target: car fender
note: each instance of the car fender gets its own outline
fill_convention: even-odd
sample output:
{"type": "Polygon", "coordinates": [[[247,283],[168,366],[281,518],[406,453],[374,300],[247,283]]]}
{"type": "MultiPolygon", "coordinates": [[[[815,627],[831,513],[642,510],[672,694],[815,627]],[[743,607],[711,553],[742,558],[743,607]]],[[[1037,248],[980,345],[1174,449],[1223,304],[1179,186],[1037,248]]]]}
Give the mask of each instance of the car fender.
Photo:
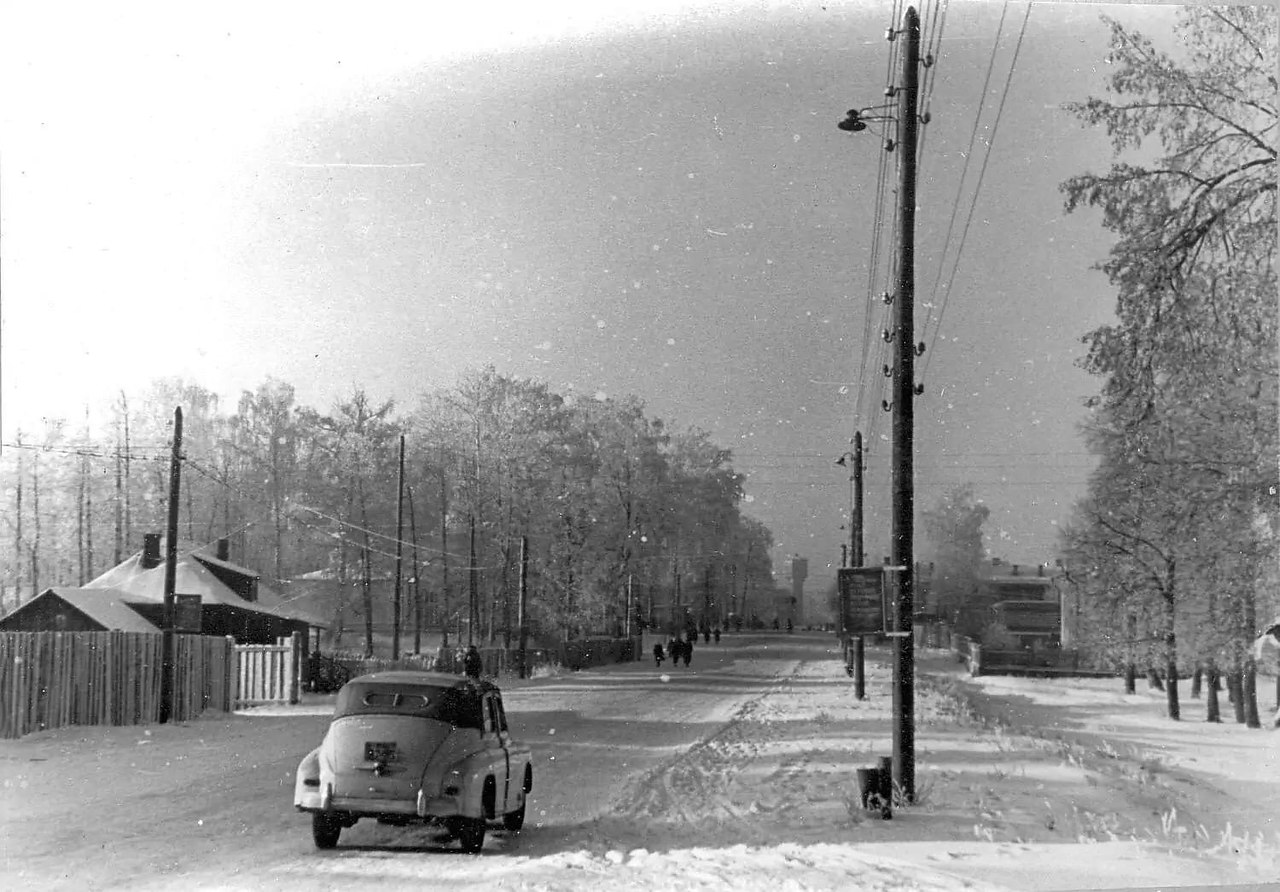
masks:
{"type": "Polygon", "coordinates": [[[472,753],[452,766],[451,771],[463,779],[463,792],[460,800],[465,816],[475,818],[484,817],[483,796],[484,786],[487,779],[495,776],[495,767],[487,754],[482,751],[472,753]]]}
{"type": "Polygon", "coordinates": [[[306,800],[308,796],[312,798],[321,791],[323,782],[321,775],[320,756],[320,748],[316,747],[301,760],[295,776],[295,787],[294,804],[298,807],[302,807],[307,804],[306,800]],[[315,779],[319,782],[315,785],[305,784],[307,779],[315,779]]]}

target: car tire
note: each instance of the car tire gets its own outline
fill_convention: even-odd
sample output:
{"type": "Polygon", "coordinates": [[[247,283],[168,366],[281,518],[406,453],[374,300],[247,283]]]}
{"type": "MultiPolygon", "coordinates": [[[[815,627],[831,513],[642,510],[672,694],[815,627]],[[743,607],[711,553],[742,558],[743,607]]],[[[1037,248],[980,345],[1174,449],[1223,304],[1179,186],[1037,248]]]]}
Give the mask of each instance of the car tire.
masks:
{"type": "Polygon", "coordinates": [[[527,803],[522,803],[517,810],[504,814],[502,821],[504,830],[515,833],[521,831],[524,823],[527,803]]]}
{"type": "Polygon", "coordinates": [[[486,821],[482,818],[460,820],[457,830],[462,852],[470,854],[479,854],[482,850],[486,829],[486,821]]]}
{"type": "Polygon", "coordinates": [[[313,813],[312,820],[312,832],[315,845],[317,849],[333,849],[337,845],[342,829],[342,825],[336,817],[322,813],[313,813]]]}

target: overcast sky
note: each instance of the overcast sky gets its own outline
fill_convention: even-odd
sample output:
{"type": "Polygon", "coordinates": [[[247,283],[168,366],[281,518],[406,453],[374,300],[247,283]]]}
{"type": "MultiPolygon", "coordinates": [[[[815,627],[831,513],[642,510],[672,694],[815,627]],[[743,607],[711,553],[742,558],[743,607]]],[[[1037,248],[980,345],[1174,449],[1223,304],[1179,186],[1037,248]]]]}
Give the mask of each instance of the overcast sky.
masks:
{"type": "MultiPolygon", "coordinates": [[[[747,475],[748,511],[775,531],[778,568],[787,554],[809,557],[812,585],[825,585],[837,563],[850,501],[848,475],[834,464],[858,429],[867,437],[867,555],[888,554],[889,416],[880,411],[883,309],[868,293],[884,289],[894,233],[883,226],[876,274],[869,275],[882,138],[836,130],[845,109],[882,104],[890,70],[892,2],[727,3],[616,3],[407,5],[215,4],[196,14],[168,3],[9,7],[3,37],[1,392],[4,436],[38,429],[41,416],[75,416],[162,376],[180,375],[232,398],[271,375],[297,385],[300,401],[324,410],[357,385],[410,408],[419,393],[487,363],[578,397],[637,394],[657,417],[709,431],[747,475]]],[[[932,81],[918,200],[917,337],[931,348],[916,364],[925,393],[916,402],[917,507],[928,508],[946,487],[968,481],[993,511],[986,531],[991,552],[1025,564],[1053,560],[1057,532],[1092,465],[1076,430],[1097,384],[1075,368],[1083,332],[1111,318],[1115,292],[1093,266],[1111,243],[1093,212],[1063,215],[1059,182],[1110,163],[1110,144],[1061,107],[1104,92],[1107,12],[1169,44],[1174,6],[1036,3],[1009,76],[1027,5],[955,1],[948,5],[932,81]]],[[[940,29],[932,2],[919,6],[930,41],[940,29]]]]}

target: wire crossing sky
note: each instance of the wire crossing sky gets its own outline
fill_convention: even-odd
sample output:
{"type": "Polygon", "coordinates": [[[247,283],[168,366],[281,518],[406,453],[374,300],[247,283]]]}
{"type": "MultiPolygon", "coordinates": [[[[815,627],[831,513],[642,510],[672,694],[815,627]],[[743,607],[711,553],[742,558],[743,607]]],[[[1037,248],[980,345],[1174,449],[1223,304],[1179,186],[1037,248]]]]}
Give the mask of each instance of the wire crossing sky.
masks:
{"type": "MultiPolygon", "coordinates": [[[[357,385],[408,410],[422,393],[483,365],[542,381],[574,399],[635,393],[664,421],[706,429],[747,476],[748,511],[776,534],[775,565],[794,553],[810,558],[811,587],[832,579],[849,510],[847,472],[834,464],[859,428],[867,445],[867,555],[887,550],[888,502],[884,292],[895,273],[896,158],[884,148],[891,120],[851,135],[836,129],[847,110],[883,107],[900,66],[887,35],[905,4],[796,2],[489,5],[442,14],[434,4],[350,7],[228,4],[198,13],[165,5],[90,7],[72,19],[34,3],[11,11],[0,63],[7,84],[0,129],[4,291],[0,314],[0,414],[5,442],[35,439],[46,416],[100,425],[121,390],[138,395],[152,379],[179,375],[233,399],[270,376],[295,384],[300,402],[324,410],[357,385]]],[[[949,3],[919,3],[927,56],[917,223],[916,280],[938,283],[917,310],[924,394],[916,401],[917,510],[927,510],[945,487],[971,481],[992,512],[987,531],[992,552],[1026,564],[1052,560],[1057,528],[1083,490],[1089,464],[1077,430],[1096,384],[1075,367],[1082,334],[1111,318],[1115,295],[1095,265],[1110,245],[1093,212],[1064,215],[1059,182],[1110,163],[1106,135],[1083,128],[1062,106],[1104,91],[1107,12],[1168,46],[1175,9],[1150,5],[949,3]],[[979,468],[973,456],[997,456],[998,469],[979,468]]]]}

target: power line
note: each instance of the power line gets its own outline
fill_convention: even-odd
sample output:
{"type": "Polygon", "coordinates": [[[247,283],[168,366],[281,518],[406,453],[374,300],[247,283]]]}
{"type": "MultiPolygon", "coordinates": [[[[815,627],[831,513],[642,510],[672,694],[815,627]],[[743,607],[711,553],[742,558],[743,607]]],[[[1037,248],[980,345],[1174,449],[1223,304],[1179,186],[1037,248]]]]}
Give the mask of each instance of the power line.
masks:
{"type": "MultiPolygon", "coordinates": [[[[939,259],[937,274],[930,293],[929,303],[932,307],[937,299],[938,289],[945,266],[955,222],[958,214],[964,187],[973,153],[990,82],[994,69],[999,43],[1008,9],[1009,0],[1005,0],[1002,10],[980,94],[979,101],[966,151],[963,155],[964,161],[939,259]]],[[[928,319],[923,329],[927,331],[928,319]]],[[[929,352],[932,353],[933,346],[931,342],[929,352]]],[[[926,357],[925,369],[929,361],[926,357]]],[[[946,295],[942,299],[945,304],[946,295]]]]}
{"type": "Polygon", "coordinates": [[[940,330],[948,299],[961,258],[969,229],[993,148],[998,128],[1009,92],[1032,6],[1029,1],[1014,50],[990,137],[987,141],[987,148],[979,174],[973,197],[945,291],[942,298],[937,321],[921,377],[926,377],[933,352],[933,348],[940,330]]]}

